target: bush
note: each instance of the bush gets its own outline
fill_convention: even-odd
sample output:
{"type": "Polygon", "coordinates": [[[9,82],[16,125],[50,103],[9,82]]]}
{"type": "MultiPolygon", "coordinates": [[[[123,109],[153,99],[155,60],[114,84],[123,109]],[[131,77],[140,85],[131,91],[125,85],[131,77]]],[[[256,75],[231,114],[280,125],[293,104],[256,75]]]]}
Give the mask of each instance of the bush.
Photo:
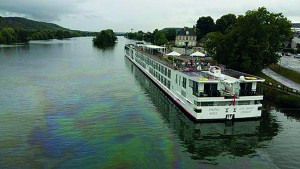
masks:
{"type": "Polygon", "coordinates": [[[289,108],[299,108],[300,106],[300,98],[299,96],[291,95],[277,95],[276,100],[279,104],[289,108]]]}

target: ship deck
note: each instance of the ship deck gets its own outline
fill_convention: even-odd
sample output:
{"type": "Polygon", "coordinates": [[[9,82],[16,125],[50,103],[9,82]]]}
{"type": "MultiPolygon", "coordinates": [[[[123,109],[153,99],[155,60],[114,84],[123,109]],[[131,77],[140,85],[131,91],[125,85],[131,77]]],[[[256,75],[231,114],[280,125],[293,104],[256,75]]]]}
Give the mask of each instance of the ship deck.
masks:
{"type": "MultiPolygon", "coordinates": [[[[143,46],[137,46],[132,44],[128,44],[127,46],[133,48],[137,51],[166,66],[174,70],[177,70],[195,79],[199,79],[213,81],[218,81],[219,79],[211,74],[208,73],[209,69],[209,65],[201,65],[201,70],[197,69],[197,66],[199,66],[199,63],[197,64],[189,58],[180,56],[167,56],[157,51],[155,52],[144,49],[143,46]]],[[[247,79],[245,80],[257,81],[261,81],[265,80],[259,77],[244,73],[230,69],[226,69],[225,67],[222,67],[222,74],[223,74],[232,78],[238,79],[242,76],[243,76],[247,79]]],[[[155,46],[153,45],[147,45],[150,46],[155,46]]]]}

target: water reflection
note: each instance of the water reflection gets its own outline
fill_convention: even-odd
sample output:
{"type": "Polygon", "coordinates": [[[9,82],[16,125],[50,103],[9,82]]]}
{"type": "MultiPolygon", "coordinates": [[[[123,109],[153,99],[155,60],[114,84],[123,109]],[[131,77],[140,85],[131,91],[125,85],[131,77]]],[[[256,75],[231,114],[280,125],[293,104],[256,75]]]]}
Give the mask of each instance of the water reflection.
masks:
{"type": "Polygon", "coordinates": [[[169,127],[179,136],[182,145],[187,152],[191,153],[191,159],[200,160],[205,163],[218,164],[216,156],[237,156],[241,157],[246,155],[250,156],[255,156],[257,149],[267,147],[267,141],[271,140],[279,133],[281,128],[275,117],[271,114],[269,109],[264,110],[261,120],[229,123],[221,122],[223,123],[203,123],[195,122],[190,119],[174,104],[170,101],[166,95],[152,82],[134,65],[125,57],[125,63],[127,67],[132,73],[140,86],[156,107],[162,118],[169,127]]]}
{"type": "Polygon", "coordinates": [[[106,46],[98,45],[94,45],[96,44],[92,45],[95,46],[93,47],[101,51],[111,51],[115,49],[116,44],[106,46]]]}
{"type": "Polygon", "coordinates": [[[300,109],[286,108],[276,108],[276,104],[270,101],[265,101],[266,109],[271,110],[269,111],[274,110],[275,110],[275,111],[283,113],[288,119],[295,120],[299,122],[300,122],[300,109]]]}

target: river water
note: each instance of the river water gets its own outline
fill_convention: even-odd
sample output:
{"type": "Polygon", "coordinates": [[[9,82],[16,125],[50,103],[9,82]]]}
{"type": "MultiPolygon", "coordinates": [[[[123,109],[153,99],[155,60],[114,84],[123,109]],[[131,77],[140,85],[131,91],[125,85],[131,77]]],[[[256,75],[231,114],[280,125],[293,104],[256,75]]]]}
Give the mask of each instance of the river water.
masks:
{"type": "Polygon", "coordinates": [[[196,123],[192,121],[179,109],[142,73],[130,62],[124,56],[124,44],[130,42],[121,36],[114,47],[103,49],[96,48],[92,44],[92,38],[75,38],[67,40],[33,41],[27,45],[11,46],[0,46],[0,168],[170,168],[300,168],[300,111],[277,108],[270,103],[264,103],[263,115],[261,120],[230,123],[196,123]]]}

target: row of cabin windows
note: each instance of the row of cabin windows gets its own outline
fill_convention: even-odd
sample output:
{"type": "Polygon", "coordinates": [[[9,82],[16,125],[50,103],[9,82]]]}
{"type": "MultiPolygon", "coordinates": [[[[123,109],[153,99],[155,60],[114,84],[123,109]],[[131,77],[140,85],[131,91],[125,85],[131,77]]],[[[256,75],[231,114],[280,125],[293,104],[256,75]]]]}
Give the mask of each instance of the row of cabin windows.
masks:
{"type": "Polygon", "coordinates": [[[150,62],[149,65],[151,66],[156,70],[160,72],[164,75],[168,77],[169,78],[171,78],[171,70],[167,68],[167,67],[160,64],[151,59],[150,58],[150,62]]]}
{"type": "Polygon", "coordinates": [[[190,80],[189,81],[189,87],[191,87],[193,92],[193,95],[199,97],[207,96],[208,97],[216,97],[220,96],[220,93],[217,88],[218,86],[218,84],[214,83],[204,83],[204,90],[201,92],[199,92],[198,84],[200,83],[190,80]]]}
{"type": "Polygon", "coordinates": [[[151,59],[147,57],[146,57],[140,53],[138,51],[136,54],[136,58],[137,57],[141,60],[145,62],[149,65],[156,70],[157,70],[169,78],[171,78],[171,70],[167,68],[168,67],[162,65],[151,59]]]}
{"type": "Polygon", "coordinates": [[[182,77],[182,82],[181,80],[181,76],[176,74],[176,76],[175,80],[176,84],[180,85],[179,86],[183,85],[181,86],[186,89],[186,87],[187,79],[184,77],[182,77]]]}
{"type": "Polygon", "coordinates": [[[150,74],[152,74],[157,80],[158,78],[158,82],[159,81],[165,86],[169,89],[170,89],[170,80],[169,80],[163,76],[158,72],[156,71],[152,68],[149,69],[150,74]]]}
{"type": "Polygon", "coordinates": [[[144,68],[146,68],[146,64],[142,61],[140,57],[136,57],[135,59],[137,63],[143,67],[144,68]]]}
{"type": "MultiPolygon", "coordinates": [[[[233,104],[234,103],[230,101],[216,102],[202,102],[194,101],[194,104],[197,106],[228,106],[233,104]]],[[[249,101],[236,101],[236,103],[234,104],[239,105],[251,105],[260,104],[260,101],[257,100],[253,102],[249,101]]]]}

